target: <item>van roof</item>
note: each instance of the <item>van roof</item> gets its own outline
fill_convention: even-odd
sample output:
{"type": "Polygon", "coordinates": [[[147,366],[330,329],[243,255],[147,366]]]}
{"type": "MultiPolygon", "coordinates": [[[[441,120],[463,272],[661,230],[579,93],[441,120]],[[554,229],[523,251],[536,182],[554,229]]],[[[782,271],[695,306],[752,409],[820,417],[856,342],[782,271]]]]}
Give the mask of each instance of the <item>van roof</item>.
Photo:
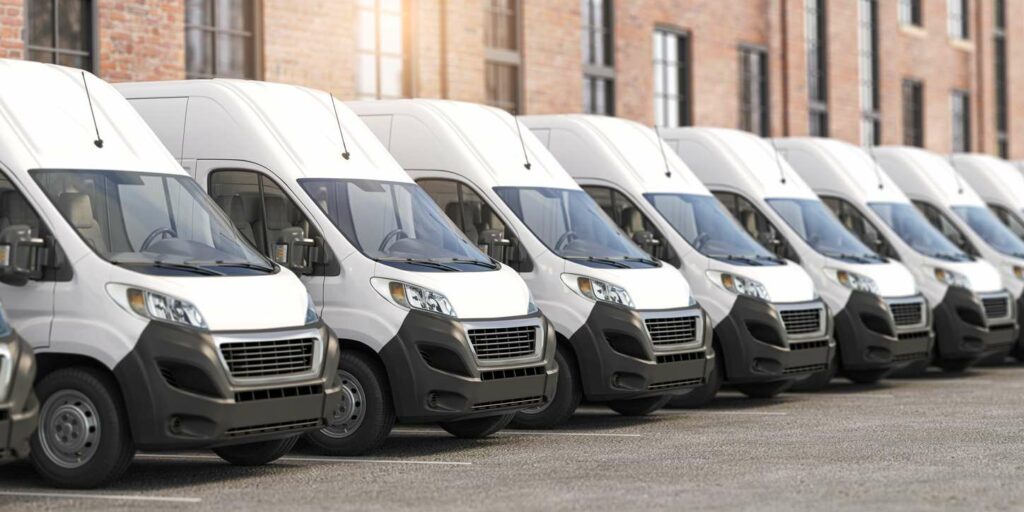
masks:
{"type": "Polygon", "coordinates": [[[776,139],[776,145],[787,161],[818,195],[837,195],[861,204],[878,202],[891,203],[909,203],[909,200],[892,179],[875,161],[869,153],[861,148],[840,140],[814,137],[794,137],[776,139]]]}
{"type": "Polygon", "coordinates": [[[367,122],[404,169],[411,170],[441,170],[455,172],[468,178],[481,187],[511,186],[580,189],[569,175],[527,127],[518,127],[514,117],[501,109],[478,104],[447,100],[407,99],[357,102],[352,102],[348,105],[367,122]],[[530,169],[525,168],[524,150],[529,157],[530,169]]]}
{"type": "Polygon", "coordinates": [[[16,173],[38,168],[53,169],[92,169],[184,174],[182,169],[135,111],[113,87],[92,74],[68,67],[17,60],[0,59],[0,161],[16,173]],[[102,148],[95,146],[97,128],[103,141],[102,148]],[[96,125],[90,112],[90,96],[96,125]],[[87,96],[83,78],[89,84],[87,96]]]}
{"type": "Polygon", "coordinates": [[[986,154],[956,154],[952,156],[953,164],[957,171],[986,202],[1002,205],[1019,213],[1024,212],[1024,173],[1012,164],[1002,159],[986,154]]]}
{"type": "Polygon", "coordinates": [[[984,202],[967,182],[958,175],[950,163],[949,159],[932,152],[920,148],[903,146],[884,146],[873,149],[878,162],[907,196],[916,200],[925,200],[946,205],[959,205],[984,206],[984,202]]]}
{"type": "Polygon", "coordinates": [[[340,101],[327,92],[298,86],[257,81],[226,79],[212,79],[120,84],[116,88],[136,104],[149,99],[188,98],[181,106],[183,136],[179,158],[240,159],[264,165],[279,173],[294,172],[293,178],[339,178],[410,182],[408,176],[358,117],[340,101]],[[345,159],[339,121],[350,156],[345,159]]]}
{"type": "Polygon", "coordinates": [[[662,131],[663,138],[669,142],[706,186],[710,188],[728,188],[741,190],[753,196],[767,198],[775,197],[817,199],[813,191],[774,149],[771,143],[755,135],[743,131],[720,128],[669,128],[662,131]]]}
{"type": "Polygon", "coordinates": [[[631,120],[606,116],[579,114],[521,116],[521,121],[532,129],[547,146],[574,178],[593,178],[609,180],[624,186],[635,187],[639,193],[678,193],[710,195],[709,191],[676,153],[656,136],[654,129],[631,120]],[[666,176],[666,164],[671,172],[666,176]]]}

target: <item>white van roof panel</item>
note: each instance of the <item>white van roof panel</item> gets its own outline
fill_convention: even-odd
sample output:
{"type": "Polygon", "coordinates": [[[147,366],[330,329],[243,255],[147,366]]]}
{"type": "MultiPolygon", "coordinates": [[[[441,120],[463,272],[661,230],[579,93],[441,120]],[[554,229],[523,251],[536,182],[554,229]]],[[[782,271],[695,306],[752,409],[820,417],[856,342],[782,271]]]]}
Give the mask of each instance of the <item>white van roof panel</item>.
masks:
{"type": "Polygon", "coordinates": [[[909,203],[909,199],[866,150],[848,143],[833,139],[806,137],[776,139],[776,145],[789,163],[801,176],[808,185],[819,195],[838,194],[864,204],[876,202],[889,203],[909,203]]]}
{"type": "Polygon", "coordinates": [[[948,205],[985,206],[984,202],[967,182],[958,175],[950,163],[949,159],[932,152],[915,147],[899,146],[886,146],[876,148],[874,152],[879,163],[907,196],[913,199],[928,200],[948,205]]]}
{"type": "Polygon", "coordinates": [[[957,171],[986,202],[1003,205],[1020,213],[1024,212],[1024,174],[1012,164],[1004,160],[986,154],[957,154],[952,157],[954,165],[957,171]]]}

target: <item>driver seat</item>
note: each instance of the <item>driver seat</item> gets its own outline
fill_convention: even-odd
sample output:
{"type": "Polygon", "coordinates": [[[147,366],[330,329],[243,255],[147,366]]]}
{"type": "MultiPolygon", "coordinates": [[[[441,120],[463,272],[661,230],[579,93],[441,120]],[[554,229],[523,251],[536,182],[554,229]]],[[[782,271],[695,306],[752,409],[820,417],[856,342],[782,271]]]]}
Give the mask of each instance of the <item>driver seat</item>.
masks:
{"type": "Polygon", "coordinates": [[[621,215],[621,228],[631,239],[638,233],[642,233],[646,231],[641,213],[635,207],[627,207],[622,210],[621,215]]]}
{"type": "Polygon", "coordinates": [[[260,244],[261,250],[264,246],[263,241],[264,233],[267,238],[267,247],[273,255],[274,247],[282,238],[282,234],[291,228],[296,228],[289,219],[288,212],[288,206],[284,198],[279,196],[267,196],[264,203],[265,213],[265,219],[259,219],[253,224],[253,229],[255,237],[260,244]]]}
{"type": "Polygon", "coordinates": [[[250,244],[255,245],[256,243],[255,233],[246,213],[245,205],[240,195],[228,195],[217,198],[217,203],[228,216],[234,226],[250,244]]]}
{"type": "Polygon", "coordinates": [[[27,225],[30,229],[32,236],[37,236],[39,232],[39,220],[30,206],[23,196],[17,190],[10,190],[0,193],[0,232],[11,226],[18,225],[27,225]]]}
{"type": "Polygon", "coordinates": [[[86,242],[96,250],[106,250],[107,248],[100,226],[94,215],[90,196],[84,193],[74,192],[64,192],[59,196],[58,207],[62,214],[86,242]]]}

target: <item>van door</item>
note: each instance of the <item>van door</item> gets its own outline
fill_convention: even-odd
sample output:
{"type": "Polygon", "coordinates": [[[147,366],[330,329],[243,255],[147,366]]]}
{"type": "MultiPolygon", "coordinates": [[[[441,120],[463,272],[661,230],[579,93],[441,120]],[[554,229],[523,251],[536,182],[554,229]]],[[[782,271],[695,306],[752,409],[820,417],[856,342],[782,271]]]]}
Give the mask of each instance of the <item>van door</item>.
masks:
{"type": "MultiPolygon", "coordinates": [[[[12,325],[27,342],[35,348],[49,346],[53,318],[55,285],[58,275],[50,268],[44,267],[39,275],[31,277],[24,283],[11,283],[0,281],[0,300],[7,312],[12,325]]],[[[50,236],[50,232],[33,206],[22,192],[18,184],[11,179],[0,168],[0,232],[12,226],[28,226],[33,238],[49,239],[52,246],[47,248],[48,251],[60,251],[50,236]]]]}

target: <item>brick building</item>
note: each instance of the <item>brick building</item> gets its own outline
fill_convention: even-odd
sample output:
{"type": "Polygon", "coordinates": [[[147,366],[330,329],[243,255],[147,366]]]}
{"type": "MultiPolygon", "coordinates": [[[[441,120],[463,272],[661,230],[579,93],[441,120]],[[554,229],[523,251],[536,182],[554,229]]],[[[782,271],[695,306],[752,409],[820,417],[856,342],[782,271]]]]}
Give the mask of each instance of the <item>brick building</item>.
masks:
{"type": "Polygon", "coordinates": [[[0,56],[60,62],[87,68],[112,81],[173,79],[217,76],[246,77],[326,88],[343,98],[436,97],[491,103],[523,113],[588,112],[611,113],[647,123],[711,125],[742,128],[765,135],[823,134],[857,143],[915,144],[939,151],[973,150],[1024,159],[1024,94],[1014,92],[1024,89],[1024,0],[0,0],[0,56]]]}

